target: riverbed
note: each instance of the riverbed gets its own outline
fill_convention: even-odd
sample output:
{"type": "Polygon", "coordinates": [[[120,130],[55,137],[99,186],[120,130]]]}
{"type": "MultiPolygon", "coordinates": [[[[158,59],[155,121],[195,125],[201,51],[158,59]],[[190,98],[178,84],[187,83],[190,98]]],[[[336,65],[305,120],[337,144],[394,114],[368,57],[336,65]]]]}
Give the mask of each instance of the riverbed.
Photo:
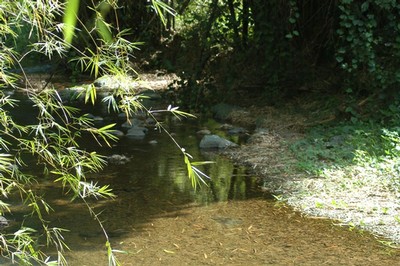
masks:
{"type": "MultiPolygon", "coordinates": [[[[338,226],[338,222],[326,219],[308,218],[279,202],[267,191],[262,191],[260,180],[244,167],[236,165],[226,158],[216,153],[203,153],[197,148],[200,138],[195,132],[202,127],[200,122],[181,122],[176,120],[169,123],[169,128],[177,140],[197,159],[214,160],[216,163],[201,169],[211,177],[208,187],[204,185],[195,191],[188,180],[180,152],[165,134],[152,130],[144,139],[138,140],[123,138],[110,150],[102,150],[106,154],[121,154],[131,159],[124,165],[110,165],[102,172],[92,176],[92,180],[105,184],[111,184],[117,197],[115,200],[101,200],[93,203],[110,236],[112,247],[123,252],[116,254],[122,265],[397,265],[400,255],[397,251],[381,245],[374,236],[364,232],[338,226]]],[[[96,222],[88,215],[86,205],[78,202],[71,203],[67,198],[63,198],[63,191],[50,183],[39,188],[49,197],[56,212],[51,217],[53,224],[71,230],[65,237],[71,249],[66,255],[71,265],[107,265],[107,259],[104,235],[96,222]]]]}

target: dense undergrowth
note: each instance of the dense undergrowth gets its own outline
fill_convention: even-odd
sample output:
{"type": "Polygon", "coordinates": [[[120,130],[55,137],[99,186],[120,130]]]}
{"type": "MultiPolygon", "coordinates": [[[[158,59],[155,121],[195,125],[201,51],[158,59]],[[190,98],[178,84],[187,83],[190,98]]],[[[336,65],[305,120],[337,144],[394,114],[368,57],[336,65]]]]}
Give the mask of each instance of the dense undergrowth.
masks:
{"type": "MultiPolygon", "coordinates": [[[[304,174],[305,180],[299,187],[300,195],[290,199],[294,205],[305,210],[309,214],[319,216],[327,216],[340,220],[351,229],[355,227],[371,231],[381,236],[388,237],[392,240],[382,240],[382,243],[393,248],[399,240],[398,226],[400,225],[400,216],[397,210],[400,191],[400,129],[397,122],[397,116],[392,105],[390,114],[370,109],[364,110],[364,114],[370,114],[362,119],[351,115],[347,119],[342,118],[309,127],[304,131],[301,138],[289,143],[290,150],[296,159],[294,170],[304,174]]],[[[322,114],[327,110],[320,110],[322,114]]]]}
{"type": "Polygon", "coordinates": [[[299,161],[298,166],[300,170],[303,170],[315,176],[326,176],[335,173],[330,170],[335,169],[345,169],[350,166],[359,166],[365,168],[365,174],[372,175],[386,183],[391,190],[400,191],[400,180],[399,176],[400,166],[400,145],[399,128],[385,128],[380,124],[369,122],[363,122],[351,123],[341,122],[336,125],[315,127],[307,131],[305,138],[296,142],[291,146],[291,150],[296,154],[299,161]]]}
{"type": "MultiPolygon", "coordinates": [[[[346,97],[335,95],[329,95],[326,101],[326,96],[316,93],[320,96],[313,96],[313,99],[317,99],[313,110],[306,110],[308,118],[323,122],[308,126],[304,132],[304,137],[291,145],[291,149],[298,159],[298,169],[318,177],[336,174],[332,169],[350,169],[352,165],[364,168],[367,175],[374,175],[375,179],[384,181],[390,190],[400,191],[400,135],[398,101],[393,101],[388,107],[383,100],[375,98],[367,98],[358,96],[346,97]]],[[[309,98],[303,96],[301,102],[307,102],[309,98]]]]}

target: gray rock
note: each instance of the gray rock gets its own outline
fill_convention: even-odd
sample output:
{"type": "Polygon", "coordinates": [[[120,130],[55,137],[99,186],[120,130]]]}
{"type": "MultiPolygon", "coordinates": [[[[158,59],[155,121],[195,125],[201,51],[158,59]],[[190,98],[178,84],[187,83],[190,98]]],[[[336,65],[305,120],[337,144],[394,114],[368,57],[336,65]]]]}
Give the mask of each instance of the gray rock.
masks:
{"type": "Polygon", "coordinates": [[[94,116],[93,118],[94,122],[99,123],[104,121],[104,118],[100,116],[94,116]]]}
{"type": "Polygon", "coordinates": [[[228,132],[229,135],[239,135],[247,133],[247,132],[244,128],[240,127],[235,127],[228,130],[228,132]]]}
{"type": "Polygon", "coordinates": [[[148,129],[143,127],[137,126],[136,126],[129,129],[126,135],[126,137],[137,139],[143,139],[145,137],[148,130],[148,129]]]}
{"type": "Polygon", "coordinates": [[[269,134],[270,132],[271,131],[267,128],[265,128],[259,127],[255,129],[254,133],[263,134],[269,134]]]}
{"type": "Polygon", "coordinates": [[[138,94],[141,104],[147,108],[150,108],[156,105],[162,98],[160,94],[154,90],[148,89],[149,90],[145,90],[138,94]]]}
{"type": "Polygon", "coordinates": [[[124,155],[114,154],[109,156],[108,155],[107,159],[109,163],[117,165],[122,165],[127,163],[130,162],[130,158],[129,158],[124,155]]]}
{"type": "Polygon", "coordinates": [[[9,221],[4,217],[0,215],[0,229],[8,226],[9,225],[9,221]]]}
{"type": "Polygon", "coordinates": [[[221,127],[218,127],[222,130],[229,130],[233,128],[233,125],[225,123],[219,126],[221,127]]]}
{"type": "Polygon", "coordinates": [[[207,135],[211,134],[211,131],[207,129],[203,129],[196,132],[198,135],[207,135]]]}
{"type": "Polygon", "coordinates": [[[88,118],[92,120],[94,121],[92,122],[99,123],[104,122],[104,118],[100,116],[96,116],[90,113],[87,113],[86,116],[88,118]]]}
{"type": "Polygon", "coordinates": [[[223,149],[233,147],[239,146],[238,145],[217,135],[205,135],[200,142],[200,143],[199,147],[202,149],[223,149]]]}
{"type": "Polygon", "coordinates": [[[113,92],[107,91],[99,91],[97,94],[97,96],[101,99],[105,98],[113,94],[111,93],[113,92]]]}

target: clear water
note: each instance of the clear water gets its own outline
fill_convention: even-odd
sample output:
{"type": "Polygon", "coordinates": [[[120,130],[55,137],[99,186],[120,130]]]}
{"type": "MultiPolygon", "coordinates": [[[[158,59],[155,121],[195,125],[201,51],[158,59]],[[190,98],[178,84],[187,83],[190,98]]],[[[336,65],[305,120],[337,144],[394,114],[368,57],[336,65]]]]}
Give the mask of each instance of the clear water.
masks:
{"type": "MultiPolygon", "coordinates": [[[[198,148],[200,138],[195,132],[201,127],[201,123],[196,121],[181,121],[170,119],[165,121],[170,131],[181,145],[197,160],[212,160],[217,163],[205,166],[202,170],[211,177],[211,182],[194,191],[188,178],[181,153],[166,135],[152,129],[143,141],[123,138],[111,149],[99,148],[94,142],[84,141],[86,149],[95,149],[106,155],[119,154],[130,158],[130,162],[122,165],[108,165],[102,172],[90,175],[89,179],[102,184],[110,184],[117,196],[115,200],[100,200],[91,202],[107,230],[114,249],[126,251],[117,256],[124,265],[344,265],[396,265],[400,257],[398,252],[386,251],[372,236],[333,226],[331,221],[308,219],[283,205],[277,205],[270,194],[260,191],[257,178],[251,175],[245,167],[235,165],[224,157],[214,153],[202,153],[198,148]],[[156,144],[148,143],[155,140],[156,144]]],[[[51,180],[45,180],[32,188],[45,195],[55,210],[48,218],[52,225],[70,229],[65,235],[71,251],[66,252],[70,265],[107,265],[107,260],[104,235],[99,226],[89,214],[85,205],[78,201],[71,202],[60,187],[51,180]]],[[[40,226],[36,220],[25,216],[26,209],[17,206],[9,217],[15,225],[25,224],[39,230],[40,226]]],[[[7,265],[3,260],[2,265],[7,265]]]]}

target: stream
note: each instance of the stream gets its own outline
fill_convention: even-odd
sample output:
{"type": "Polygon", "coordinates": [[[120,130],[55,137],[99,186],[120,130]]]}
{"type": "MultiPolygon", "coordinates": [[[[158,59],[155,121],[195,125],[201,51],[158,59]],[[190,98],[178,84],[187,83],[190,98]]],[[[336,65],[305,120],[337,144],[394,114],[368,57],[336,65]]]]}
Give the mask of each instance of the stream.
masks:
{"type": "MultiPolygon", "coordinates": [[[[196,160],[212,160],[216,162],[201,168],[212,180],[195,191],[188,177],[181,153],[166,134],[151,130],[144,139],[132,139],[124,137],[110,149],[100,148],[93,142],[85,142],[88,149],[95,149],[106,155],[118,154],[127,157],[130,161],[124,164],[109,164],[102,172],[91,175],[89,181],[110,184],[117,197],[113,200],[101,199],[92,203],[110,236],[112,247],[124,253],[116,253],[122,265],[389,265],[399,265],[400,252],[384,247],[370,234],[335,225],[336,221],[304,217],[287,206],[274,200],[271,194],[260,189],[259,180],[244,167],[235,165],[227,159],[213,152],[204,153],[198,148],[201,137],[196,132],[205,125],[203,121],[170,119],[165,122],[173,136],[196,160]]],[[[107,265],[108,261],[104,235],[98,225],[89,214],[85,205],[78,201],[72,202],[65,196],[65,192],[50,180],[43,180],[35,189],[44,194],[55,211],[47,219],[51,221],[51,225],[69,229],[64,235],[71,250],[65,253],[70,265],[77,266],[107,265]]],[[[23,218],[23,212],[16,209],[10,219],[40,228],[36,221],[23,218]]]]}

